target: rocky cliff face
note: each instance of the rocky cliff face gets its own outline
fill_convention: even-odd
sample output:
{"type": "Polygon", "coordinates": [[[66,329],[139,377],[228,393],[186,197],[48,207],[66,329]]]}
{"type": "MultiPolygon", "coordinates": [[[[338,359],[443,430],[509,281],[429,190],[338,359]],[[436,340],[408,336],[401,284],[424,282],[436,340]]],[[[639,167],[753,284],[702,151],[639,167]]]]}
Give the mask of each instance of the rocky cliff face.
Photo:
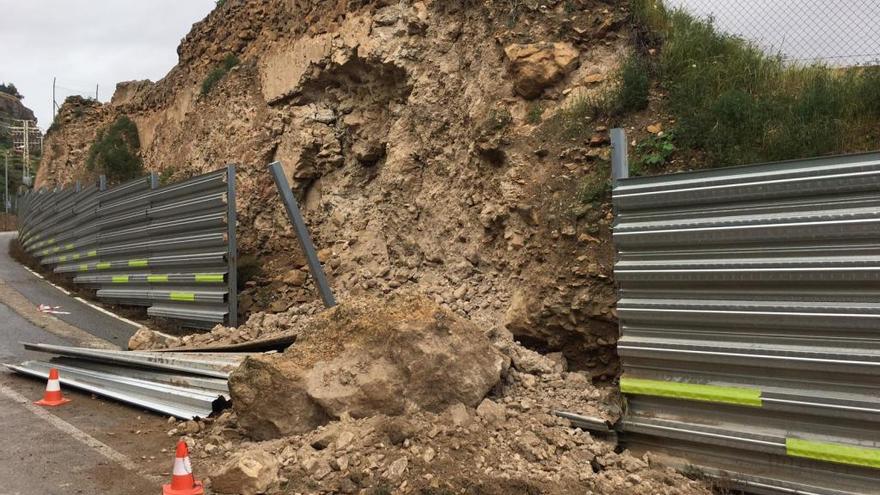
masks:
{"type": "Polygon", "coordinates": [[[216,169],[229,162],[239,164],[240,251],[259,257],[263,271],[241,295],[244,308],[293,313],[304,311],[299,304],[316,299],[293,237],[265,164],[280,159],[299,198],[335,291],[341,298],[358,293],[380,294],[415,288],[454,311],[487,326],[504,325],[529,344],[565,352],[572,365],[613,374],[616,333],[608,205],[583,203],[578,197],[583,178],[607,172],[607,140],[602,127],[589,126],[586,138],[563,140],[542,131],[540,122],[602,85],[625,47],[627,39],[616,31],[626,14],[616,3],[587,0],[505,2],[465,0],[411,2],[286,0],[248,1],[229,0],[193,27],[178,49],[179,63],[161,82],[120,83],[111,103],[101,105],[69,100],[59,114],[59,126],[48,134],[38,184],[62,184],[86,176],[85,153],[99,128],[124,113],[137,122],[145,166],[175,180],[216,169]],[[241,61],[207,93],[202,90],[203,80],[231,54],[241,61]]]}
{"type": "Polygon", "coordinates": [[[20,99],[6,93],[0,92],[0,116],[6,119],[27,120],[35,120],[35,116],[32,110],[25,106],[20,99]]]}

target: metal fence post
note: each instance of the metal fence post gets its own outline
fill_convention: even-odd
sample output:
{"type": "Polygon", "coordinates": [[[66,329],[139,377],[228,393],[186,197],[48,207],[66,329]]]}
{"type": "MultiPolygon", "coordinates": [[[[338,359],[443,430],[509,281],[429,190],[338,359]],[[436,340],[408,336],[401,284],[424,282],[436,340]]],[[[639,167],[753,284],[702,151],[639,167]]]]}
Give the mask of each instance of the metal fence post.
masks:
{"type": "Polygon", "coordinates": [[[612,185],[615,187],[620,179],[624,179],[629,177],[628,151],[628,146],[625,129],[621,128],[613,128],[610,137],[611,138],[612,152],[611,156],[612,164],[612,185]]]}
{"type": "Polygon", "coordinates": [[[293,226],[298,240],[303,251],[306,256],[309,268],[319,290],[320,295],[325,307],[329,308],[335,306],[336,302],[324,273],[303,218],[284,173],[281,163],[276,161],[270,164],[269,168],[293,226]]]}
{"type": "Polygon", "coordinates": [[[238,260],[236,231],[237,227],[236,198],[236,166],[233,164],[229,164],[226,171],[227,191],[227,260],[228,306],[229,310],[228,319],[228,326],[234,327],[238,326],[237,315],[237,260],[238,260]]]}

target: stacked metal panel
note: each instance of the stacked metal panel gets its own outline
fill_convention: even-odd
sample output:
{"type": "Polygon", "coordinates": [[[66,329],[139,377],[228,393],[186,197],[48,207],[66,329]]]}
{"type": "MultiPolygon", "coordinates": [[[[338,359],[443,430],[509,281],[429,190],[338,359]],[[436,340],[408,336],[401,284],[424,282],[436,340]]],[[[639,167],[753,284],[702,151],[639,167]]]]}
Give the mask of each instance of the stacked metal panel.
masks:
{"type": "Polygon", "coordinates": [[[228,375],[249,355],[241,353],[156,352],[108,350],[24,343],[25,348],[32,351],[59,355],[48,361],[27,361],[17,365],[5,364],[6,368],[21,374],[47,380],[51,367],[59,370],[61,384],[183,419],[205,418],[229,405],[228,375]]]}
{"type": "Polygon", "coordinates": [[[620,179],[612,190],[616,212],[614,240],[619,255],[614,270],[620,286],[619,315],[622,334],[618,347],[624,370],[620,387],[627,397],[627,412],[621,427],[629,447],[666,453],[747,491],[765,493],[880,493],[880,154],[875,153],[707,170],[662,176],[620,179]]]}
{"type": "Polygon", "coordinates": [[[61,190],[29,192],[20,199],[19,238],[23,248],[57,273],[71,277],[75,283],[96,290],[99,298],[118,304],[145,306],[150,316],[173,319],[187,326],[209,327],[219,323],[236,326],[236,301],[235,174],[234,165],[221,170],[159,188],[156,174],[111,188],[103,187],[103,183],[80,190],[79,186],[61,190]]]}

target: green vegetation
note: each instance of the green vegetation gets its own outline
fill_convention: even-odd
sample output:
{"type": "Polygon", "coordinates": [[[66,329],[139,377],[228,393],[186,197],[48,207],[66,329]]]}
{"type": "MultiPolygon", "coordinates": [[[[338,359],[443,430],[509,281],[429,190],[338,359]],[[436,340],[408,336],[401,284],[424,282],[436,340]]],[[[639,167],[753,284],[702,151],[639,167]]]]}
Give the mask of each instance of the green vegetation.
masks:
{"type": "Polygon", "coordinates": [[[808,66],[788,65],[778,56],[769,55],[745,40],[719,32],[711,22],[697,19],[680,10],[667,11],[658,0],[634,0],[633,15],[645,44],[660,50],[649,71],[666,93],[665,108],[676,121],[676,139],[678,146],[704,152],[708,163],[715,166],[788,159],[864,150],[876,145],[880,116],[880,68],[860,68],[837,70],[819,65],[808,66]]]}
{"type": "Polygon", "coordinates": [[[126,116],[121,116],[108,127],[98,132],[95,142],[90,147],[86,161],[87,169],[98,174],[105,174],[109,183],[120,183],[137,177],[143,174],[143,166],[141,158],[137,154],[140,148],[138,133],[135,123],[126,116]]]}
{"type": "Polygon", "coordinates": [[[641,140],[637,145],[635,151],[636,159],[630,166],[630,173],[635,176],[641,175],[647,171],[657,171],[668,162],[672,155],[677,149],[674,143],[674,132],[666,132],[641,140]]]}
{"type": "Polygon", "coordinates": [[[215,8],[220,8],[224,5],[226,0],[216,0],[215,3],[215,8]]]}
{"type": "Polygon", "coordinates": [[[240,60],[233,54],[228,54],[218,67],[209,72],[202,84],[201,91],[202,96],[208,95],[217,83],[224,78],[229,71],[240,63],[240,60]]]}
{"type": "Polygon", "coordinates": [[[533,125],[541,124],[544,109],[540,102],[532,102],[529,106],[527,110],[526,118],[527,122],[533,125]]]}
{"type": "Polygon", "coordinates": [[[24,97],[18,91],[14,84],[10,83],[0,83],[0,92],[11,95],[19,99],[23,99],[24,97]]]}

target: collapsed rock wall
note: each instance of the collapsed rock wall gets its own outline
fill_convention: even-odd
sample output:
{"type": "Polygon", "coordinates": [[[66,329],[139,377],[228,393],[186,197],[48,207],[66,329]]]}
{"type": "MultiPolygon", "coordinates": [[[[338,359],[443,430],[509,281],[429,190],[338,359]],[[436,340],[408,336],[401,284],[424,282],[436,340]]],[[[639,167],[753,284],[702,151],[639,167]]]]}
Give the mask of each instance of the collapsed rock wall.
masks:
{"type": "Polygon", "coordinates": [[[124,113],[138,124],[145,167],[175,179],[213,170],[228,162],[239,163],[240,250],[258,257],[262,272],[241,295],[244,308],[296,313],[300,303],[315,299],[310,281],[289,271],[303,271],[305,265],[264,165],[280,159],[300,200],[334,289],[341,296],[415,289],[430,295],[436,302],[485,325],[504,325],[527,341],[552,350],[563,349],[573,366],[614,374],[616,330],[609,236],[610,212],[608,205],[585,206],[577,199],[580,180],[608,168],[604,136],[561,144],[539,133],[532,114],[538,104],[547,116],[571,103],[573,97],[610,74],[627,38],[615,31],[626,14],[617,4],[585,0],[510,3],[466,0],[443,2],[228,1],[194,26],[179,48],[180,63],[158,82],[121,85],[112,102],[79,112],[65,104],[59,128],[47,135],[47,152],[37,180],[40,185],[67,183],[86,174],[83,157],[96,129],[124,113]],[[201,94],[202,80],[230,53],[242,61],[207,94],[201,94]]]}

